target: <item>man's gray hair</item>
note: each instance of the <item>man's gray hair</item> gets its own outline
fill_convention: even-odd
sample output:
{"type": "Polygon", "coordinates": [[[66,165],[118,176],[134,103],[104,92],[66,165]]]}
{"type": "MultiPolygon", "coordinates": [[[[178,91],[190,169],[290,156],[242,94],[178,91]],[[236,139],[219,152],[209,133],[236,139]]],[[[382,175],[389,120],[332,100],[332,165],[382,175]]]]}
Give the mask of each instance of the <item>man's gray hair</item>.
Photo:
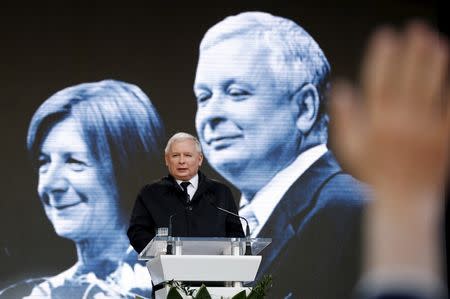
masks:
{"type": "Polygon", "coordinates": [[[196,149],[199,152],[197,153],[202,153],[202,151],[200,143],[196,137],[188,133],[183,132],[179,132],[175,134],[169,139],[165,148],[165,154],[168,154],[171,147],[174,142],[176,142],[186,140],[191,140],[194,142],[196,149]]]}
{"type": "Polygon", "coordinates": [[[225,40],[244,36],[248,40],[264,43],[271,52],[269,63],[273,71],[278,84],[286,84],[286,89],[290,94],[294,94],[306,83],[311,83],[315,85],[320,97],[320,104],[319,113],[315,125],[318,132],[323,132],[325,139],[327,135],[328,118],[325,107],[325,95],[328,88],[328,79],[330,71],[330,65],[322,50],[314,39],[301,27],[291,20],[261,12],[246,12],[233,16],[229,16],[209,29],[204,36],[200,45],[200,52],[205,50],[225,40]]]}

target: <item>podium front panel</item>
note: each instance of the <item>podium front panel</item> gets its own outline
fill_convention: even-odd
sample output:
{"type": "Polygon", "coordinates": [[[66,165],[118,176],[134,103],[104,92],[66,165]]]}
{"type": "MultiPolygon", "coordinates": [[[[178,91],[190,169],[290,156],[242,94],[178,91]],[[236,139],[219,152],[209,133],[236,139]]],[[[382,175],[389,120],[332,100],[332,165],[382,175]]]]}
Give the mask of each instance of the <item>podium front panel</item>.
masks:
{"type": "Polygon", "coordinates": [[[249,282],[254,280],[261,261],[261,256],[234,256],[196,255],[162,255],[149,261],[147,265],[154,284],[158,284],[164,282],[173,280],[178,281],[234,281],[249,282]]]}

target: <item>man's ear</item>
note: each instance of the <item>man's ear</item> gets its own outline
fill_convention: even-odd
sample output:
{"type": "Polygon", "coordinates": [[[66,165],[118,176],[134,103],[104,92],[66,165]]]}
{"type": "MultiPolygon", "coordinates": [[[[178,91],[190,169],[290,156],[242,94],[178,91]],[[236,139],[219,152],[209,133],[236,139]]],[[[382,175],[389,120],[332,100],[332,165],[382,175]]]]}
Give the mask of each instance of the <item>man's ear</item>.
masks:
{"type": "Polygon", "coordinates": [[[312,84],[308,83],[295,92],[292,98],[292,104],[297,106],[297,110],[296,108],[297,113],[296,126],[302,133],[304,135],[308,134],[312,128],[318,116],[320,101],[318,92],[316,87],[312,84]]]}
{"type": "Polygon", "coordinates": [[[167,167],[169,163],[168,162],[168,154],[166,154],[164,156],[165,160],[165,164],[167,167]]]}
{"type": "Polygon", "coordinates": [[[200,155],[199,166],[201,166],[203,161],[203,155],[201,152],[200,155]]]}

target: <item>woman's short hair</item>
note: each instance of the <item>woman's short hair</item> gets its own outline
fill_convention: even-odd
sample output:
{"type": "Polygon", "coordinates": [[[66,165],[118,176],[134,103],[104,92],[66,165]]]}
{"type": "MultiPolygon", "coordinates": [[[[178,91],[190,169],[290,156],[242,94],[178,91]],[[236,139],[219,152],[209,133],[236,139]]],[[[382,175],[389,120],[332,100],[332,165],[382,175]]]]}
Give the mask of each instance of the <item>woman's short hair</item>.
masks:
{"type": "Polygon", "coordinates": [[[112,183],[116,184],[119,195],[119,202],[127,216],[130,211],[135,197],[140,187],[147,182],[160,157],[164,135],[164,129],[159,115],[147,96],[140,88],[135,85],[115,80],[104,80],[99,82],[85,83],[69,87],[57,92],[45,101],[37,110],[33,116],[27,133],[27,147],[32,161],[36,163],[43,140],[53,126],[67,117],[73,117],[81,126],[80,130],[94,158],[108,166],[112,173],[112,183]]]}

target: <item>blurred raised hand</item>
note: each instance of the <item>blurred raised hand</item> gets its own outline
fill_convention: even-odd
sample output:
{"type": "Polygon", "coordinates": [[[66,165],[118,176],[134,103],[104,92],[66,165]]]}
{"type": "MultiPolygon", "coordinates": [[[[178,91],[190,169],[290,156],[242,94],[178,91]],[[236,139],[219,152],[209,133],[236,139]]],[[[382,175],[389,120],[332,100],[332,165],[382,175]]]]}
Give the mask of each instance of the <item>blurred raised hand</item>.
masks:
{"type": "Polygon", "coordinates": [[[397,32],[389,28],[383,28],[376,32],[371,40],[363,63],[360,86],[356,87],[344,82],[337,83],[332,94],[332,114],[337,153],[347,167],[359,177],[377,188],[393,190],[397,189],[404,194],[404,188],[415,194],[419,194],[440,191],[444,183],[448,166],[449,120],[448,48],[445,40],[424,24],[416,22],[409,25],[404,32],[397,32]]]}
{"type": "Polygon", "coordinates": [[[433,281],[439,276],[442,239],[439,230],[444,208],[444,191],[448,176],[449,160],[449,118],[450,110],[448,74],[448,41],[424,23],[416,21],[411,23],[402,31],[386,28],[379,29],[370,40],[362,65],[360,84],[357,86],[345,81],[336,83],[332,92],[331,107],[331,126],[336,154],[345,168],[372,187],[374,191],[374,199],[368,207],[366,234],[366,271],[373,273],[383,273],[401,280],[411,275],[433,281]]]}

